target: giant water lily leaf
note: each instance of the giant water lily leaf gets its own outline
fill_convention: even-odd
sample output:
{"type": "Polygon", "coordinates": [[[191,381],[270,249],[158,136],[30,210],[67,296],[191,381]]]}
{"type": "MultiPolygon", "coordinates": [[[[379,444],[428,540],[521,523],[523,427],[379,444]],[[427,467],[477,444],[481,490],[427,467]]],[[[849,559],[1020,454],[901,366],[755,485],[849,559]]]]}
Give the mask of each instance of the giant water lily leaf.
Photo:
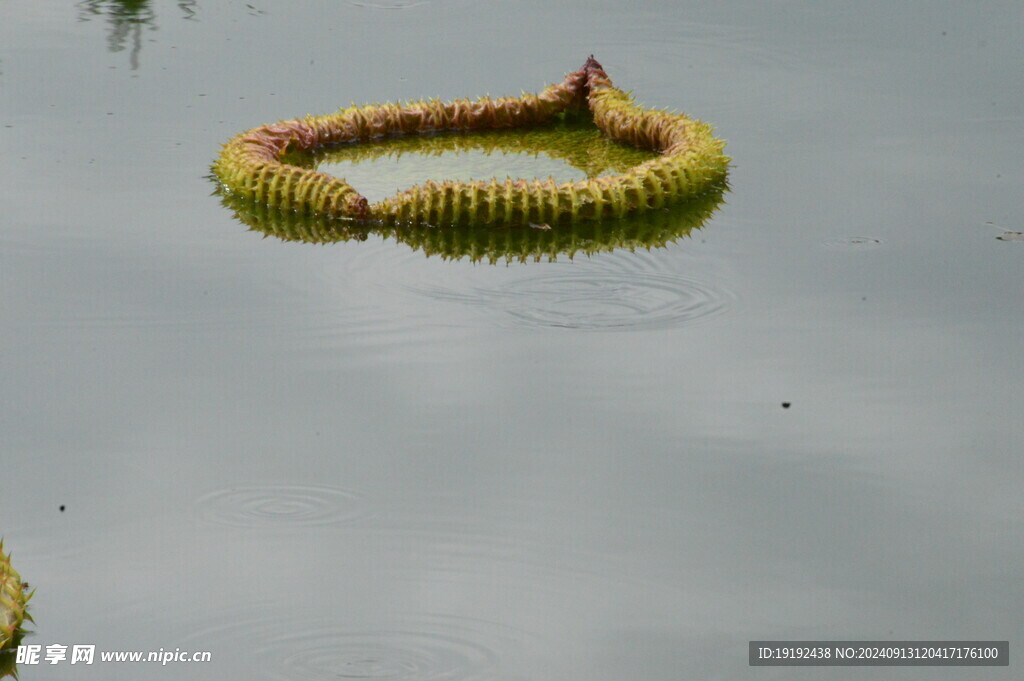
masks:
{"type": "Polygon", "coordinates": [[[591,57],[582,68],[539,93],[495,99],[432,101],[352,107],[330,115],[285,121],[259,127],[242,134],[225,144],[213,170],[229,195],[277,209],[374,225],[488,226],[509,227],[533,224],[577,223],[658,211],[709,192],[720,191],[724,185],[729,159],[723,154],[724,142],[714,137],[710,126],[680,114],[645,109],[613,85],[602,67],[591,57]],[[572,118],[583,112],[607,139],[652,152],[652,156],[620,171],[571,182],[518,178],[460,181],[426,181],[372,204],[348,182],[295,159],[332,147],[378,144],[400,144],[399,137],[429,135],[446,131],[473,132],[514,129],[525,133],[572,118]]]}
{"type": "MultiPolygon", "coordinates": [[[[422,222],[409,224],[364,220],[341,220],[300,212],[278,209],[231,192],[222,192],[222,204],[234,211],[237,218],[252,229],[283,240],[322,243],[367,239],[371,234],[404,243],[428,256],[489,262],[553,260],[560,255],[590,254],[612,250],[662,247],[685,236],[708,220],[722,200],[723,186],[713,186],[702,194],[658,210],[643,211],[622,219],[529,222],[525,224],[483,227],[467,223],[440,227],[422,222]]],[[[419,157],[453,157],[445,169],[461,165],[464,152],[498,156],[490,165],[499,165],[512,155],[545,156],[563,162],[583,177],[592,178],[621,173],[654,155],[608,139],[588,121],[575,121],[522,130],[487,131],[480,133],[445,133],[399,137],[287,155],[288,162],[300,167],[314,169],[346,163],[352,168],[387,158],[396,159],[412,155],[419,157]]]]}

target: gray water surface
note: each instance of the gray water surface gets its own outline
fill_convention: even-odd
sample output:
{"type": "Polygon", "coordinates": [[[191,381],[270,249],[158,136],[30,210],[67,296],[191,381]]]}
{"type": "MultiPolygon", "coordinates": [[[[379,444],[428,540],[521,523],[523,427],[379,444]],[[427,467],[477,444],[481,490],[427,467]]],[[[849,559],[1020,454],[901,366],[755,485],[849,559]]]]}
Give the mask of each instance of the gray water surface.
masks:
{"type": "MultiPolygon", "coordinates": [[[[511,681],[854,678],[832,669],[750,669],[746,642],[756,639],[1010,639],[1012,667],[983,670],[926,669],[916,679],[1017,679],[1024,638],[1023,242],[1024,130],[1024,10],[1019,3],[678,3],[418,1],[180,2],[0,2],[0,462],[0,530],[21,574],[36,588],[34,644],[95,644],[98,650],[209,650],[212,663],[22,666],[21,679],[406,679],[511,681]],[[320,246],[262,237],[222,206],[207,175],[221,144],[249,127],[360,102],[534,92],[580,66],[591,52],[644,105],[678,109],[715,124],[734,160],[725,201],[703,227],[665,247],[518,264],[444,260],[378,236],[320,246]]],[[[858,679],[893,679],[892,669],[858,669],[858,679]]]]}

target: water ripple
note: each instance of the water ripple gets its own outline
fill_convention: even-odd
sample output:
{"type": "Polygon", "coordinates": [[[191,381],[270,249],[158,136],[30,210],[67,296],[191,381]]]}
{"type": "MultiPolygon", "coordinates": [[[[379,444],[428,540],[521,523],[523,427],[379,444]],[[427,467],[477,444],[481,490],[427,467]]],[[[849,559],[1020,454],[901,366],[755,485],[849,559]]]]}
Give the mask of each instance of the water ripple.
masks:
{"type": "Polygon", "coordinates": [[[825,247],[831,250],[850,251],[855,251],[872,250],[880,247],[882,242],[877,238],[862,236],[850,236],[831,240],[824,243],[825,247]]]}
{"type": "Polygon", "coordinates": [[[395,617],[395,625],[366,628],[345,626],[316,620],[276,619],[242,614],[193,632],[187,639],[207,648],[231,649],[240,643],[254,652],[257,664],[278,678],[291,680],[339,678],[396,681],[486,681],[502,679],[501,662],[504,657],[516,652],[522,633],[504,626],[483,620],[451,615],[412,615],[395,617]]]}
{"type": "Polygon", "coordinates": [[[344,678],[349,679],[424,680],[451,680],[497,678],[498,653],[486,645],[460,635],[429,631],[386,630],[378,631],[348,631],[336,628],[284,636],[278,645],[291,651],[281,660],[291,679],[344,678]]]}
{"type": "Polygon", "coordinates": [[[694,276],[684,275],[670,268],[670,258],[629,252],[568,263],[554,263],[544,270],[517,271],[485,285],[469,286],[462,290],[426,284],[410,288],[428,297],[467,304],[496,312],[515,325],[536,328],[542,327],[602,331],[676,328],[723,313],[734,299],[732,292],[694,276]]]}
{"type": "Polygon", "coordinates": [[[429,0],[349,0],[350,5],[357,7],[374,10],[403,10],[429,4],[429,0]]]}
{"type": "Polygon", "coordinates": [[[195,504],[196,512],[201,519],[212,524],[249,528],[292,527],[349,523],[368,515],[363,498],[349,491],[333,487],[306,485],[262,485],[232,487],[211,492],[197,499],[195,504]]]}

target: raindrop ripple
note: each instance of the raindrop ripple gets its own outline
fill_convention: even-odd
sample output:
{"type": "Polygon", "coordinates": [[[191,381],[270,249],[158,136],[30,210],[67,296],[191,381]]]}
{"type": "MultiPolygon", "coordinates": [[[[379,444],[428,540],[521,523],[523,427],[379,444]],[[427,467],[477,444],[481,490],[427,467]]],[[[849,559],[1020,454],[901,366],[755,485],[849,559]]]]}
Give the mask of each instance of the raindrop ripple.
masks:
{"type": "Polygon", "coordinates": [[[292,678],[301,679],[341,678],[346,679],[368,679],[394,681],[430,679],[436,681],[494,678],[500,656],[487,646],[455,634],[438,632],[394,630],[360,632],[329,629],[296,636],[286,636],[279,645],[292,651],[281,662],[292,678]]]}
{"type": "Polygon", "coordinates": [[[549,263],[543,272],[531,267],[483,286],[470,286],[460,292],[444,287],[416,286],[415,290],[428,297],[473,305],[498,313],[515,325],[536,328],[559,328],[579,330],[605,331],[676,328],[713,317],[727,310],[735,297],[731,292],[694,276],[683,275],[671,268],[672,260],[649,253],[612,253],[585,261],[549,263]]]}
{"type": "Polygon", "coordinates": [[[362,497],[352,492],[335,487],[306,485],[255,485],[251,486],[236,486],[211,492],[197,499],[195,506],[199,517],[208,523],[233,527],[263,528],[274,527],[293,527],[350,523],[369,515],[362,497]]]}
{"type": "Polygon", "coordinates": [[[322,679],[368,679],[377,681],[504,681],[503,665],[520,655],[523,633],[495,622],[447,614],[412,614],[392,616],[390,626],[353,627],[323,619],[271,618],[236,612],[230,619],[220,618],[209,626],[195,630],[185,639],[191,646],[233,650],[246,649],[252,651],[254,664],[275,678],[291,681],[322,679]]]}

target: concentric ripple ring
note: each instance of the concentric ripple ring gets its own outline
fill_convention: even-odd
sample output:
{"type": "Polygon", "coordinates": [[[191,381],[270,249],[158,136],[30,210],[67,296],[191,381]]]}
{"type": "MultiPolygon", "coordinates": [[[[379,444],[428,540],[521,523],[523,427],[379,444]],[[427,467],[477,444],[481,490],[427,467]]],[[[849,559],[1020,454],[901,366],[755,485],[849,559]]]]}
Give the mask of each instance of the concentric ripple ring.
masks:
{"type": "Polygon", "coordinates": [[[272,527],[292,527],[349,523],[368,515],[363,499],[355,493],[335,487],[308,485],[259,485],[232,487],[211,492],[196,500],[197,515],[208,523],[236,527],[263,528],[272,527]]]}

